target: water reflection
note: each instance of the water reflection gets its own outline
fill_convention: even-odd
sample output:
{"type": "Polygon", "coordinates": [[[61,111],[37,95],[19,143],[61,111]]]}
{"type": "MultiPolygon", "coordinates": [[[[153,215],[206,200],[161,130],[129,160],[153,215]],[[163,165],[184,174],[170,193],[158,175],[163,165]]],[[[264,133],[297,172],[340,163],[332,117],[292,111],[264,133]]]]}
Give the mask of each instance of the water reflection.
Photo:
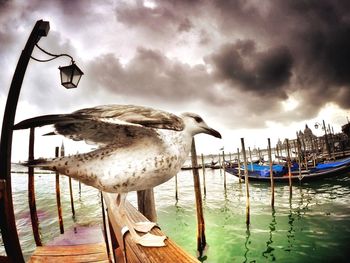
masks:
{"type": "MultiPolygon", "coordinates": [[[[249,250],[249,246],[251,243],[250,238],[250,234],[251,236],[249,225],[247,225],[246,233],[246,237],[244,245],[245,249],[244,258],[245,260],[242,262],[244,263],[248,262],[248,254],[249,250]]],[[[256,262],[254,261],[249,261],[250,262],[256,262]]]]}
{"type": "MultiPolygon", "coordinates": [[[[288,242],[287,248],[283,249],[286,251],[289,252],[293,251],[292,250],[295,238],[294,237],[294,233],[295,231],[293,225],[294,227],[295,216],[292,209],[292,207],[290,204],[290,208],[288,216],[288,220],[289,228],[287,232],[287,244],[288,242]]],[[[296,211],[300,211],[300,209],[296,209],[298,210],[296,211]]],[[[297,214],[297,216],[300,216],[300,214],[297,214]]],[[[300,208],[300,206],[298,207],[300,208]]]]}
{"type": "Polygon", "coordinates": [[[270,259],[275,262],[276,258],[273,252],[275,250],[272,245],[273,241],[273,239],[272,241],[273,233],[276,229],[276,223],[277,225],[276,219],[276,215],[275,217],[276,212],[274,208],[272,208],[272,219],[270,224],[269,225],[269,238],[267,242],[266,243],[266,250],[262,253],[263,257],[267,259],[270,259]]]}

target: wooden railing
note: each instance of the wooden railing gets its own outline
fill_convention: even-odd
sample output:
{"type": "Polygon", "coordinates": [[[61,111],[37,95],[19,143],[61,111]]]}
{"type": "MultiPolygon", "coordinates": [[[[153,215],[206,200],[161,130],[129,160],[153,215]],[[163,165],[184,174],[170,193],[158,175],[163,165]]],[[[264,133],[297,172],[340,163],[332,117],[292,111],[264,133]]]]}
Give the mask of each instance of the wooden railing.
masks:
{"type": "MultiPolygon", "coordinates": [[[[116,258],[122,262],[138,262],[142,263],[173,262],[190,263],[194,262],[198,263],[199,261],[194,257],[185,251],[169,238],[165,240],[166,247],[144,247],[135,243],[128,232],[124,236],[121,229],[125,226],[120,219],[120,217],[116,203],[117,194],[103,193],[103,198],[106,204],[109,224],[109,230],[112,241],[113,251],[116,258]]],[[[149,220],[128,202],[126,202],[126,210],[131,219],[136,222],[141,221],[147,221],[149,220]]],[[[151,231],[152,234],[157,235],[166,235],[158,227],[154,227],[151,231]]]]}

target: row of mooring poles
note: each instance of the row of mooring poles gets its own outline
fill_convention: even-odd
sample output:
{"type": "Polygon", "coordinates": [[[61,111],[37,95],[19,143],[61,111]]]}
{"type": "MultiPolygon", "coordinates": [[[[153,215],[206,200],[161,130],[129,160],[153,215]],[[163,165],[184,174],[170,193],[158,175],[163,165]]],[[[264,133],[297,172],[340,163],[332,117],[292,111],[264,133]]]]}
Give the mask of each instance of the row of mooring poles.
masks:
{"type": "MultiPolygon", "coordinates": [[[[205,250],[207,246],[206,242],[205,233],[205,226],[203,212],[202,200],[200,182],[198,170],[198,164],[196,151],[195,146],[195,142],[193,139],[191,150],[191,162],[193,174],[194,182],[194,186],[196,199],[197,217],[197,247],[199,258],[202,257],[205,250]]],[[[249,188],[248,165],[248,161],[245,148],[244,138],[241,138],[241,144],[243,156],[244,168],[244,177],[246,193],[246,223],[248,227],[250,224],[250,199],[249,188]]],[[[274,208],[275,199],[274,190],[274,181],[273,168],[272,151],[270,138],[268,138],[268,155],[270,171],[271,195],[271,207],[274,208]]],[[[290,200],[292,197],[291,163],[290,150],[289,142],[287,139],[287,158],[289,182],[290,196],[290,200]]],[[[204,190],[204,194],[206,195],[205,172],[205,166],[204,157],[202,153],[201,158],[203,176],[204,190]]],[[[240,152],[238,147],[237,149],[237,153],[238,171],[240,183],[241,183],[241,171],[240,152]]],[[[225,155],[223,150],[222,157],[219,153],[219,163],[221,168],[225,171],[225,155]]],[[[178,196],[177,177],[175,178],[176,190],[176,200],[178,200],[178,196]]],[[[253,170],[253,166],[251,152],[249,146],[250,161],[251,169],[253,170]]],[[[258,151],[259,155],[259,159],[261,159],[261,153],[260,148],[258,151]]],[[[224,186],[226,190],[226,180],[224,180],[224,186]]],[[[282,153],[282,149],[278,149],[276,150],[282,153]]]]}
{"type": "MultiPolygon", "coordinates": [[[[39,222],[37,214],[36,202],[35,193],[35,182],[34,169],[32,166],[28,166],[28,198],[30,213],[32,227],[34,239],[37,246],[42,246],[41,236],[39,230],[39,222]]],[[[58,218],[61,235],[64,233],[64,227],[63,222],[61,202],[60,193],[60,184],[59,175],[56,171],[55,189],[56,187],[56,199],[58,214],[58,218]]],[[[35,132],[35,128],[30,128],[29,141],[28,161],[30,162],[34,160],[34,152],[35,132]]],[[[73,198],[73,194],[71,180],[69,185],[70,189],[70,197],[71,203],[72,213],[73,219],[75,216],[74,203],[73,198]]],[[[58,157],[59,155],[59,147],[55,147],[55,156],[58,157]]],[[[64,157],[64,148],[62,144],[60,155],[64,157]]]]}
{"type": "MultiPolygon", "coordinates": [[[[250,204],[248,170],[248,164],[245,147],[244,140],[244,138],[241,138],[241,144],[243,156],[244,166],[244,176],[246,192],[246,224],[249,225],[250,223],[250,204]]],[[[274,191],[274,187],[273,164],[272,155],[271,142],[269,137],[268,140],[268,154],[270,173],[271,195],[271,207],[274,208],[275,198],[274,191]]],[[[292,197],[292,191],[291,168],[291,164],[290,151],[289,142],[287,139],[287,159],[288,169],[289,183],[290,201],[292,197]]],[[[240,166],[241,168],[240,159],[240,153],[239,149],[237,149],[238,169],[239,181],[241,184],[241,171],[240,166]]],[[[253,166],[251,168],[253,171],[253,166]]],[[[251,160],[251,155],[250,158],[251,160]]]]}

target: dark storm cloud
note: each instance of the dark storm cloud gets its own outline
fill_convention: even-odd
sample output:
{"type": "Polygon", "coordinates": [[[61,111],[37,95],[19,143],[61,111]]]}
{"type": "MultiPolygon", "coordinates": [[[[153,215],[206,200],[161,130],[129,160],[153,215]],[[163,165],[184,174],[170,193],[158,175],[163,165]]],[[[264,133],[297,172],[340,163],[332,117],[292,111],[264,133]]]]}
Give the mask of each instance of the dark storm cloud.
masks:
{"type": "Polygon", "coordinates": [[[188,102],[199,97],[204,100],[210,100],[214,94],[212,87],[213,81],[210,75],[208,75],[204,65],[191,66],[175,60],[170,60],[158,51],[141,48],[139,48],[134,58],[124,66],[120,62],[114,55],[108,54],[95,59],[89,66],[87,75],[94,76],[91,82],[95,82],[97,86],[103,87],[116,94],[160,100],[188,102]]]}
{"type": "Polygon", "coordinates": [[[216,75],[222,80],[229,80],[233,82],[233,88],[240,88],[247,91],[255,92],[260,96],[270,96],[272,95],[284,99],[287,97],[286,92],[283,88],[288,83],[291,76],[291,72],[293,63],[293,59],[288,49],[288,48],[282,46],[271,48],[262,52],[257,52],[255,43],[251,40],[244,41],[238,41],[233,44],[224,45],[218,52],[210,56],[208,60],[214,64],[216,75]]]}
{"type": "MultiPolygon", "coordinates": [[[[289,51],[290,55],[285,52],[279,53],[276,49],[277,59],[286,59],[290,56],[293,65],[292,71],[295,76],[295,80],[285,92],[299,91],[304,104],[309,103],[307,115],[311,112],[315,114],[326,103],[332,101],[345,108],[350,108],[349,92],[345,91],[349,89],[350,81],[350,1],[331,1],[321,0],[299,1],[281,1],[273,0],[264,2],[256,1],[217,1],[215,7],[222,16],[218,20],[222,31],[233,36],[235,31],[243,31],[256,42],[270,47],[270,53],[276,47],[285,46],[289,51]]],[[[246,84],[246,78],[251,81],[250,74],[243,79],[230,75],[242,84],[246,84]]],[[[283,72],[287,73],[286,68],[280,72],[281,79],[275,84],[283,84],[284,76],[283,72]]],[[[281,67],[289,65],[281,63],[281,67]]],[[[276,88],[277,94],[281,95],[276,88]]],[[[247,73],[244,69],[243,75],[247,73]]]]}

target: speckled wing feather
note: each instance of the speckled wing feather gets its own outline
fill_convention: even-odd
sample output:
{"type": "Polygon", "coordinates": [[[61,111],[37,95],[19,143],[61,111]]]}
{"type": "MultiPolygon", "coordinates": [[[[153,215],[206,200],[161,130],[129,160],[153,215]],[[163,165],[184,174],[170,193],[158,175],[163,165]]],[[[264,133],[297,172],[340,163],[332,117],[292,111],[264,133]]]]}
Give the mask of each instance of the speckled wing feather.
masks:
{"type": "Polygon", "coordinates": [[[87,144],[97,144],[101,146],[112,144],[119,147],[124,147],[133,144],[135,141],[147,138],[149,140],[159,140],[157,132],[154,129],[142,126],[119,124],[113,124],[101,121],[95,120],[83,120],[85,121],[73,122],[67,122],[57,123],[54,125],[56,134],[64,135],[64,136],[73,140],[78,141],[84,140],[87,144]]]}
{"type": "Polygon", "coordinates": [[[129,105],[106,105],[76,111],[71,114],[51,115],[40,116],[23,121],[15,125],[14,129],[21,129],[46,125],[49,124],[54,124],[55,129],[55,133],[63,135],[74,140],[84,140],[88,143],[97,144],[101,146],[112,144],[120,146],[125,146],[131,144],[136,140],[143,138],[159,139],[156,131],[152,128],[159,129],[183,130],[184,126],[182,119],[173,114],[145,107],[129,105]]]}
{"type": "Polygon", "coordinates": [[[76,116],[79,118],[84,118],[99,120],[103,120],[104,122],[117,123],[125,122],[131,124],[137,124],[148,127],[162,129],[167,129],[180,131],[183,130],[184,126],[182,119],[175,115],[167,112],[147,107],[131,105],[104,105],[91,108],[82,109],[72,113],[71,115],[76,116]]]}

